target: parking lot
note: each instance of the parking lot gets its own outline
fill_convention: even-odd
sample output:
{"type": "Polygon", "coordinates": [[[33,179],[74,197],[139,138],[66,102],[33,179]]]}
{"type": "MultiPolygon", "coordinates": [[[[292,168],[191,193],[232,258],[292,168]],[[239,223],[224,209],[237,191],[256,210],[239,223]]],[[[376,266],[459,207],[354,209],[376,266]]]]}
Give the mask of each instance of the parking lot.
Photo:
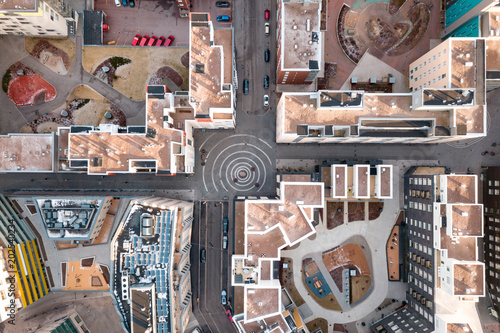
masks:
{"type": "Polygon", "coordinates": [[[189,36],[189,18],[181,18],[178,14],[178,9],[174,1],[144,0],[135,0],[135,8],[121,6],[117,8],[113,0],[96,0],[94,9],[103,11],[106,15],[105,21],[110,27],[109,31],[104,32],[103,41],[104,45],[131,45],[133,39],[136,34],[161,37],[162,36],[167,37],[172,34],[176,39],[171,46],[180,46],[187,47],[189,36]]]}
{"type": "Polygon", "coordinates": [[[191,10],[193,12],[209,12],[214,27],[231,27],[233,19],[232,15],[233,5],[233,1],[229,0],[230,6],[229,8],[219,8],[215,6],[216,0],[191,0],[192,7],[191,10]],[[217,17],[221,15],[226,15],[231,17],[231,22],[217,22],[217,17]]]}

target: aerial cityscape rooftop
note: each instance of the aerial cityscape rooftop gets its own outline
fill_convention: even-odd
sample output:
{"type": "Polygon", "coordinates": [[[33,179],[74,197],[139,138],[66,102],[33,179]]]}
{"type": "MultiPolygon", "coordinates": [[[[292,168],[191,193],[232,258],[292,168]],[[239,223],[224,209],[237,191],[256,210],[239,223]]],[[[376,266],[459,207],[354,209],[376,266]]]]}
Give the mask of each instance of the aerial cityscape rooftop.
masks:
{"type": "Polygon", "coordinates": [[[2,79],[0,102],[0,327],[1,333],[35,332],[178,333],[347,333],[443,333],[500,332],[500,144],[497,127],[500,122],[500,2],[496,0],[398,1],[377,0],[177,1],[173,3],[145,1],[4,0],[0,2],[0,64],[2,79]]]}

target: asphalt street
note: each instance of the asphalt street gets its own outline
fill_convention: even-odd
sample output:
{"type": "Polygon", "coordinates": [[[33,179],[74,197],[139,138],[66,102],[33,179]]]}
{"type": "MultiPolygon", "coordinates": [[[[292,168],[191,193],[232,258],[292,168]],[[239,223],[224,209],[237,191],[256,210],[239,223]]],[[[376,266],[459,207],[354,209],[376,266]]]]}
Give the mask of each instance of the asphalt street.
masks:
{"type": "Polygon", "coordinates": [[[238,76],[238,85],[237,98],[239,106],[249,115],[263,115],[270,109],[263,106],[263,96],[266,94],[270,96],[270,106],[276,104],[276,98],[274,92],[275,88],[276,64],[276,4],[268,0],[254,2],[248,1],[235,1],[233,10],[234,20],[233,27],[235,31],[236,39],[235,47],[238,76]],[[249,94],[243,95],[243,79],[249,79],[249,94]],[[264,59],[264,51],[269,48],[271,54],[270,61],[266,63],[264,59]],[[265,36],[264,25],[267,22],[271,23],[270,34],[265,36]],[[265,22],[264,15],[265,8],[271,10],[270,20],[265,22]],[[268,89],[264,89],[264,76],[270,76],[270,84],[268,89]]]}
{"type": "MultiPolygon", "coordinates": [[[[232,332],[236,330],[225,314],[226,310],[231,308],[232,289],[230,285],[230,257],[228,253],[232,253],[232,241],[228,241],[228,249],[223,249],[222,241],[223,233],[222,224],[223,218],[227,218],[229,213],[229,206],[227,201],[197,201],[195,205],[194,216],[196,217],[193,225],[191,259],[191,278],[193,294],[193,312],[204,332],[232,332]],[[227,290],[227,305],[222,305],[221,300],[221,290],[227,290]],[[200,254],[202,250],[206,250],[206,261],[201,263],[200,254]]],[[[233,228],[231,222],[227,237],[232,239],[233,228]]]]}

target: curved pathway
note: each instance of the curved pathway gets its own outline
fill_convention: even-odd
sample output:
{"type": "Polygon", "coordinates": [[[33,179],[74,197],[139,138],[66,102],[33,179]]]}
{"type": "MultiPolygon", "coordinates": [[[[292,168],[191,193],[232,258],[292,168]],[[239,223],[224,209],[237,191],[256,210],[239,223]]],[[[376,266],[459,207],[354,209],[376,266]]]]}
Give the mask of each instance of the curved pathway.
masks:
{"type": "Polygon", "coordinates": [[[12,59],[18,60],[32,69],[49,83],[55,87],[57,94],[55,98],[51,101],[35,105],[16,108],[5,93],[0,92],[0,105],[2,105],[2,123],[8,123],[0,127],[0,133],[10,133],[17,132],[25,124],[40,116],[57,108],[64,104],[69,94],[74,87],[83,84],[88,85],[122,110],[127,115],[127,124],[143,124],[145,105],[144,101],[136,101],[129,98],[116,90],[112,87],[85,71],[82,65],[83,49],[82,35],[83,27],[83,20],[80,18],[75,39],[75,56],[68,72],[66,75],[60,75],[51,70],[29,54],[24,47],[24,38],[14,37],[7,37],[5,41],[0,42],[9,46],[5,48],[8,52],[3,52],[0,56],[0,70],[2,75],[13,62],[12,59]],[[19,117],[14,116],[16,113],[20,113],[19,117]]]}
{"type": "MultiPolygon", "coordinates": [[[[316,227],[317,235],[314,240],[306,239],[301,242],[297,249],[281,251],[282,257],[292,257],[293,263],[294,281],[298,281],[295,286],[311,310],[314,315],[306,320],[308,321],[318,318],[328,319],[330,324],[337,323],[349,323],[360,319],[368,315],[384,301],[388,294],[389,288],[386,255],[386,242],[390,234],[401,206],[399,200],[400,192],[398,185],[394,187],[394,199],[384,201],[384,210],[377,220],[366,222],[356,222],[342,225],[327,231],[326,221],[316,227]],[[308,294],[308,290],[302,281],[302,259],[314,252],[323,252],[343,243],[350,238],[359,235],[363,236],[368,244],[372,260],[372,289],[370,294],[357,304],[349,309],[342,304],[343,299],[337,299],[345,310],[341,312],[329,310],[322,307],[308,294]]],[[[394,168],[394,179],[399,179],[399,170],[394,168]]]]}

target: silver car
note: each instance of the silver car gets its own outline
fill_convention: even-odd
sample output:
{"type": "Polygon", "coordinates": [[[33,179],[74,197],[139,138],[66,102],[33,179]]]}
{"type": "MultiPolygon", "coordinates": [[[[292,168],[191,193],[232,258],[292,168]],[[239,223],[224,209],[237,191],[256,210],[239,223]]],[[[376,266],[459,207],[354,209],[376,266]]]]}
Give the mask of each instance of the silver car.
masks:
{"type": "Polygon", "coordinates": [[[266,95],[264,95],[264,105],[265,107],[269,106],[269,97],[266,93],[266,95]]]}
{"type": "Polygon", "coordinates": [[[222,305],[226,305],[227,303],[227,293],[225,289],[223,291],[222,289],[221,296],[221,301],[222,305]]]}

